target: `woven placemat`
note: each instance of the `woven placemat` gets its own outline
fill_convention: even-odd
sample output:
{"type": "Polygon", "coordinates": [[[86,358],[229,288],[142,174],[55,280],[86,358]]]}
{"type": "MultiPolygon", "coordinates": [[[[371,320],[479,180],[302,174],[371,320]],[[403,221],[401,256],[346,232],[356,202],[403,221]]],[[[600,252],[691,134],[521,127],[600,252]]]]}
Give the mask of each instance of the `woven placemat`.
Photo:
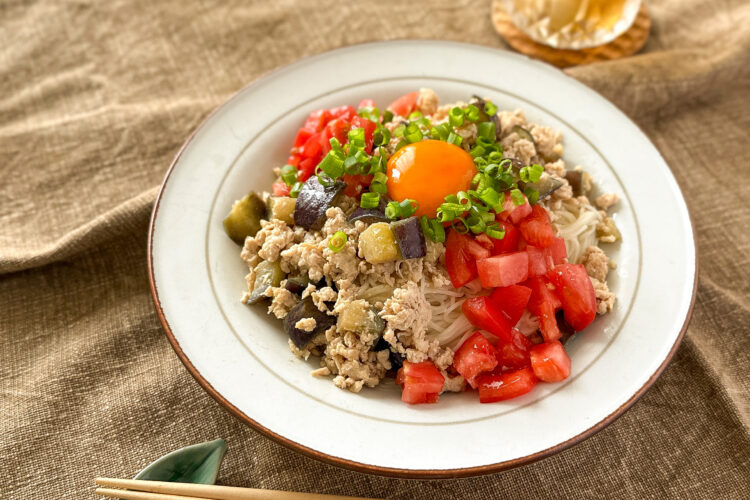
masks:
{"type": "Polygon", "coordinates": [[[634,54],[640,50],[648,39],[651,23],[646,7],[643,3],[631,27],[624,33],[611,42],[601,46],[578,50],[556,49],[536,42],[515,26],[500,0],[494,0],[492,6],[492,22],[495,29],[515,50],[534,58],[543,60],[560,68],[622,58],[634,54]]]}

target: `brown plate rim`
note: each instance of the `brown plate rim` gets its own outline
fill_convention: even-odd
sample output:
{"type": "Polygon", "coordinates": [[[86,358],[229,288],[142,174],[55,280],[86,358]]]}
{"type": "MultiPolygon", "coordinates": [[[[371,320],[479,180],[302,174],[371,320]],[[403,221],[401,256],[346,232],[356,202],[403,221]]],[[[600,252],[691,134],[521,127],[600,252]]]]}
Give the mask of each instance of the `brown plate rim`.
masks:
{"type": "MultiPolygon", "coordinates": [[[[691,300],[683,325],[672,347],[660,366],[634,395],[609,415],[596,424],[570,439],[539,452],[514,459],[480,466],[454,469],[410,469],[376,466],[329,455],[303,445],[278,434],[263,426],[245,414],[225,398],[202,376],[182,350],[163,312],[154,277],[153,258],[153,240],[155,223],[164,190],[169,179],[184,151],[196,135],[218,110],[263,79],[295,64],[297,61],[278,67],[259,76],[239,90],[205,117],[189,136],[180,148],[167,171],[157,194],[149,224],[147,247],[147,264],[150,290],[157,314],[167,337],[177,355],[189,372],[206,392],[233,415],[267,437],[293,450],[326,463],[355,471],[397,478],[416,479],[445,479],[471,477],[499,472],[531,463],[561,452],[592,436],[613,422],[642,397],[660,376],[673,357],[686,333],[693,311],[697,294],[699,262],[694,220],[686,203],[686,208],[691,225],[695,259],[695,267],[691,300]]],[[[304,58],[316,57],[357,47],[403,42],[408,40],[395,40],[388,42],[374,42],[351,45],[304,58]]],[[[494,50],[486,47],[471,44],[438,40],[422,40],[421,42],[441,42],[477,49],[494,50]]],[[[537,61],[558,71],[565,77],[570,77],[550,64],[537,61]]],[[[643,133],[639,126],[628,117],[631,122],[643,133]]]]}

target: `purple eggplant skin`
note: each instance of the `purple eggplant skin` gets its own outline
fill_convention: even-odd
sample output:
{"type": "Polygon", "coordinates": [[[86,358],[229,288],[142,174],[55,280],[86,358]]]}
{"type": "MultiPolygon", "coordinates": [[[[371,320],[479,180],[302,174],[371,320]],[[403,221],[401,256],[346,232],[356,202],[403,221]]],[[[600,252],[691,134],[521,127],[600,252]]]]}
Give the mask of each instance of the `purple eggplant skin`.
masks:
{"type": "Polygon", "coordinates": [[[381,195],[378,206],[370,209],[359,207],[356,208],[348,218],[348,222],[352,223],[358,220],[360,220],[367,224],[371,224],[379,222],[389,222],[389,219],[385,215],[385,211],[388,201],[385,197],[381,195]]]}
{"type": "Polygon", "coordinates": [[[335,181],[333,185],[327,187],[322,185],[318,180],[317,176],[313,175],[306,181],[297,198],[294,213],[294,217],[295,225],[300,226],[308,230],[316,230],[322,228],[326,218],[326,212],[328,208],[336,205],[340,198],[347,184],[341,181],[335,181]]]}
{"type": "Polygon", "coordinates": [[[423,231],[422,231],[417,217],[413,216],[408,218],[391,222],[390,226],[402,255],[403,260],[424,257],[426,254],[426,243],[423,231]]]}
{"type": "Polygon", "coordinates": [[[336,317],[321,311],[314,304],[312,298],[309,296],[303,300],[292,308],[284,319],[284,328],[290,338],[297,347],[301,349],[305,347],[311,340],[315,336],[327,330],[332,326],[336,324],[336,317]],[[309,332],[296,328],[296,324],[300,319],[313,318],[317,321],[315,328],[309,332]]]}
{"type": "Polygon", "coordinates": [[[565,178],[571,186],[572,190],[574,196],[580,196],[583,194],[582,183],[582,174],[580,171],[570,170],[565,173],[565,178]]]}

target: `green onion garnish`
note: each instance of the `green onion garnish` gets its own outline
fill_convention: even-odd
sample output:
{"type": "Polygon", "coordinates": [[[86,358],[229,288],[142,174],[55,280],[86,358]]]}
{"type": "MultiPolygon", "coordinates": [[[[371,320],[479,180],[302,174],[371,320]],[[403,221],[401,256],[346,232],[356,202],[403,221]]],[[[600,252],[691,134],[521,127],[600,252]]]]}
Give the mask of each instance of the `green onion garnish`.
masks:
{"type": "Polygon", "coordinates": [[[468,120],[472,122],[475,122],[479,120],[479,111],[478,107],[472,104],[470,104],[466,107],[465,111],[465,115],[468,120]]]}
{"type": "Polygon", "coordinates": [[[399,204],[395,201],[391,201],[386,205],[385,214],[386,218],[394,220],[399,218],[399,204]]]}
{"type": "Polygon", "coordinates": [[[519,206],[524,204],[525,203],[525,199],[523,193],[517,188],[515,188],[510,191],[510,197],[515,206],[519,206]]]}
{"type": "Polygon", "coordinates": [[[421,141],[423,137],[423,133],[422,132],[417,124],[411,123],[406,128],[404,133],[404,137],[410,142],[408,143],[413,143],[421,141]]]}
{"type": "Polygon", "coordinates": [[[370,186],[370,191],[376,193],[380,194],[384,194],[387,192],[387,188],[386,184],[378,182],[373,182],[370,186]]]}
{"type": "Polygon", "coordinates": [[[383,124],[388,123],[393,120],[394,114],[390,110],[387,110],[383,112],[383,124]]]}
{"type": "Polygon", "coordinates": [[[493,143],[496,141],[496,137],[495,124],[490,121],[486,122],[482,122],[478,124],[478,137],[482,138],[493,143]]]}
{"type": "Polygon", "coordinates": [[[530,166],[526,166],[520,169],[519,175],[520,179],[524,182],[530,182],[535,183],[539,181],[541,174],[545,171],[543,166],[535,164],[530,166]]]}
{"type": "Polygon", "coordinates": [[[485,234],[492,238],[497,239],[503,239],[505,235],[505,231],[503,227],[502,229],[497,222],[493,222],[488,224],[485,230],[485,234]]]}
{"type": "Polygon", "coordinates": [[[329,187],[334,185],[336,181],[326,174],[322,172],[317,173],[318,182],[325,187],[329,187]]]}
{"type": "Polygon", "coordinates": [[[402,123],[401,123],[393,129],[392,133],[393,137],[403,137],[406,127],[407,126],[402,123]]]}
{"type": "Polygon", "coordinates": [[[281,178],[287,186],[293,186],[297,181],[297,172],[298,174],[297,168],[291,165],[284,165],[281,169],[280,174],[281,178]]]}
{"type": "Polygon", "coordinates": [[[484,109],[485,113],[491,117],[495,115],[497,113],[498,109],[491,101],[487,100],[485,103],[484,109]]]}
{"type": "Polygon", "coordinates": [[[534,205],[538,202],[540,193],[536,190],[532,188],[527,186],[524,192],[530,204],[530,205],[534,205]]]}
{"type": "Polygon", "coordinates": [[[299,182],[297,182],[291,187],[290,192],[290,197],[295,198],[297,198],[298,195],[303,186],[303,183],[299,182]]]}
{"type": "Polygon", "coordinates": [[[380,195],[376,192],[367,192],[362,194],[360,202],[360,206],[363,208],[375,208],[379,205],[380,195]]]}
{"type": "Polygon", "coordinates": [[[381,183],[385,184],[386,183],[388,179],[386,174],[382,172],[378,172],[373,175],[372,183],[381,183]]]}
{"type": "Polygon", "coordinates": [[[453,107],[449,112],[449,123],[454,127],[459,127],[463,125],[464,121],[464,111],[458,107],[453,107]]]}
{"type": "Polygon", "coordinates": [[[457,146],[460,146],[463,140],[463,138],[453,132],[450,132],[447,137],[446,141],[457,146]]]}
{"type": "Polygon", "coordinates": [[[485,187],[480,193],[480,199],[485,203],[492,209],[496,211],[502,211],[502,202],[499,193],[494,189],[490,187],[485,187]]]}
{"type": "Polygon", "coordinates": [[[347,240],[347,235],[342,231],[338,231],[329,238],[328,248],[335,253],[339,252],[345,247],[347,240]]]}

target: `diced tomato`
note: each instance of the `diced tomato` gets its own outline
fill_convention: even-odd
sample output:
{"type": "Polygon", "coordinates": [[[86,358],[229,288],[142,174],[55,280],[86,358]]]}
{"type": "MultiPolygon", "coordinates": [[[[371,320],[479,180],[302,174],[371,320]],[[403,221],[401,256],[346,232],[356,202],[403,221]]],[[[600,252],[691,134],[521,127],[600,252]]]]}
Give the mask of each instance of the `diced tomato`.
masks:
{"type": "Polygon", "coordinates": [[[444,382],[444,377],[431,361],[427,361],[418,363],[412,363],[408,361],[404,361],[403,365],[397,374],[396,383],[402,386],[402,401],[410,404],[431,403],[436,403],[443,388],[444,382]]]}
{"type": "Polygon", "coordinates": [[[300,156],[303,158],[314,158],[320,156],[321,152],[321,143],[320,139],[322,134],[319,131],[311,136],[299,150],[300,156]]]}
{"type": "Polygon", "coordinates": [[[518,225],[519,230],[528,244],[542,248],[546,248],[552,245],[555,236],[546,210],[540,205],[534,205],[531,210],[531,214],[524,218],[518,225]]]}
{"type": "Polygon", "coordinates": [[[533,346],[530,351],[531,366],[537,378],[546,382],[559,382],[569,377],[571,362],[562,344],[558,341],[552,341],[533,346]]]}
{"type": "Polygon", "coordinates": [[[331,118],[332,118],[331,113],[327,110],[316,110],[311,112],[302,128],[307,130],[311,132],[311,133],[320,132],[331,118]]]}
{"type": "Polygon", "coordinates": [[[563,238],[555,237],[552,244],[547,250],[552,258],[553,264],[558,265],[563,263],[567,263],[567,252],[564,239],[563,238]]]}
{"type": "Polygon", "coordinates": [[[548,250],[529,245],[525,250],[529,258],[528,273],[529,277],[544,275],[548,271],[553,267],[553,263],[551,260],[551,256],[545,251],[548,250]]]}
{"type": "Polygon", "coordinates": [[[492,238],[490,238],[486,233],[482,233],[475,236],[475,241],[485,248],[492,252],[494,245],[494,241],[499,241],[492,238]]]}
{"type": "Polygon", "coordinates": [[[274,196],[289,196],[290,191],[290,187],[286,185],[283,181],[278,181],[273,183],[272,184],[272,192],[274,196]]]}
{"type": "Polygon", "coordinates": [[[528,276],[528,255],[524,252],[515,252],[477,260],[477,268],[478,274],[483,286],[488,288],[493,287],[500,287],[512,285],[526,280],[528,276]]]}
{"type": "Polygon", "coordinates": [[[456,371],[465,378],[472,388],[476,388],[475,378],[481,373],[491,371],[497,366],[498,362],[495,349],[490,343],[481,333],[477,331],[471,336],[456,350],[453,360],[453,365],[456,371]]]}
{"type": "Polygon", "coordinates": [[[356,114],[356,109],[351,106],[340,106],[329,110],[330,115],[334,118],[342,119],[347,122],[351,120],[356,114]]]}
{"type": "Polygon", "coordinates": [[[497,374],[484,374],[479,376],[477,380],[479,387],[479,397],[481,403],[488,403],[510,399],[523,395],[531,391],[537,382],[537,378],[530,367],[527,367],[516,370],[497,374]]]}
{"type": "Polygon", "coordinates": [[[304,182],[313,174],[316,167],[320,160],[313,158],[306,158],[299,163],[298,168],[298,173],[297,177],[299,182],[304,182]]]}
{"type": "Polygon", "coordinates": [[[345,174],[342,179],[347,185],[344,192],[346,195],[355,198],[359,198],[366,187],[368,187],[372,181],[373,175],[367,174],[359,174],[355,175],[345,174]]]}
{"type": "Polygon", "coordinates": [[[547,273],[547,277],[555,287],[557,296],[561,300],[565,320],[576,331],[581,331],[593,321],[596,315],[596,295],[591,281],[583,265],[579,264],[560,264],[547,273]]]}
{"type": "Polygon", "coordinates": [[[446,242],[446,251],[445,256],[447,269],[452,283],[455,288],[459,288],[477,277],[476,260],[490,256],[490,251],[485,248],[474,240],[471,236],[459,233],[454,230],[448,230],[446,242]]]}
{"type": "Polygon", "coordinates": [[[419,91],[414,91],[400,97],[391,103],[388,107],[394,114],[406,117],[415,110],[417,100],[419,95],[419,91]]]}
{"type": "Polygon", "coordinates": [[[305,144],[306,142],[315,132],[305,128],[301,128],[298,132],[294,142],[294,147],[299,148],[305,144]]]}
{"type": "Polygon", "coordinates": [[[499,341],[504,343],[511,342],[512,338],[510,321],[507,315],[486,296],[480,296],[467,299],[462,303],[462,311],[470,323],[476,327],[487,331],[498,337],[499,341]]]}
{"type": "Polygon", "coordinates": [[[524,194],[524,203],[520,205],[516,206],[507,191],[505,194],[505,199],[503,203],[503,211],[497,216],[502,220],[510,220],[513,224],[517,224],[524,218],[532,213],[532,208],[524,194]]]}
{"type": "Polygon", "coordinates": [[[297,154],[296,153],[290,155],[287,160],[287,164],[297,167],[301,161],[301,157],[297,154]]]}
{"type": "Polygon", "coordinates": [[[367,153],[371,153],[373,144],[373,134],[376,128],[376,124],[368,119],[358,116],[354,116],[351,121],[352,128],[363,128],[365,135],[365,149],[367,153]]]}
{"type": "Polygon", "coordinates": [[[358,109],[365,108],[372,108],[376,107],[374,100],[370,99],[364,99],[359,102],[359,103],[357,107],[358,109]]]}
{"type": "Polygon", "coordinates": [[[498,343],[497,350],[501,355],[503,366],[513,369],[523,368],[530,365],[530,361],[529,354],[530,350],[534,344],[518,329],[514,328],[511,331],[512,338],[511,342],[503,343],[498,343]]]}
{"type": "Polygon", "coordinates": [[[518,250],[519,234],[520,234],[517,228],[510,222],[502,220],[498,220],[498,224],[505,230],[505,235],[503,239],[493,239],[494,247],[492,250],[492,255],[498,255],[504,253],[514,252],[518,250]]]}
{"type": "Polygon", "coordinates": [[[342,119],[335,118],[329,122],[324,129],[321,136],[321,148],[323,156],[331,150],[330,139],[335,137],[343,146],[348,140],[347,133],[350,127],[349,123],[342,119]]]}
{"type": "Polygon", "coordinates": [[[506,287],[499,287],[494,289],[490,295],[490,300],[502,310],[509,318],[511,324],[514,325],[518,322],[529,301],[531,294],[531,289],[527,287],[519,285],[511,285],[506,287]]]}
{"type": "Polygon", "coordinates": [[[527,307],[532,314],[536,315],[539,321],[539,327],[546,342],[554,341],[561,337],[561,333],[558,327],[555,316],[555,312],[561,305],[560,301],[552,290],[549,282],[545,276],[537,276],[529,279],[526,284],[532,291],[532,293],[527,307]]]}

